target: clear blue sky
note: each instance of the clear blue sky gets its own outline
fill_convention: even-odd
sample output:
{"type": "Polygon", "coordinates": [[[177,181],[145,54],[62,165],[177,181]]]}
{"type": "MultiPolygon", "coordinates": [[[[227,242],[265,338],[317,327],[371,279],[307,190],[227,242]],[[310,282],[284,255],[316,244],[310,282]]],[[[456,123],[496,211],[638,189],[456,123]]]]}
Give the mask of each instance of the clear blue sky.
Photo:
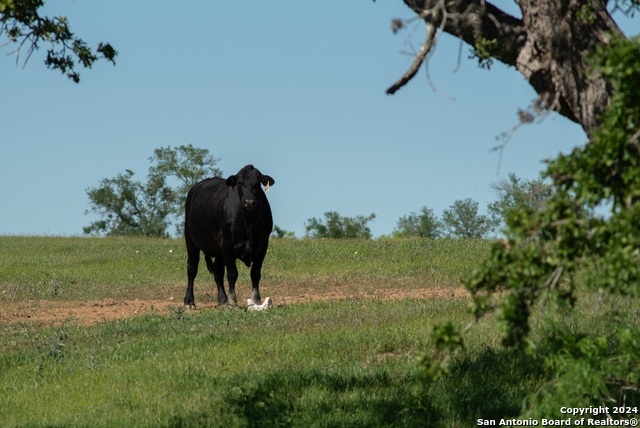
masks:
{"type": "MultiPolygon", "coordinates": [[[[500,175],[496,175],[499,155],[488,150],[497,144],[495,136],[517,124],[516,109],[527,107],[536,95],[518,72],[496,63],[490,71],[478,69],[476,60],[468,60],[469,46],[463,46],[461,68],[455,75],[459,41],[443,34],[430,63],[431,76],[439,91],[456,98],[453,102],[432,93],[423,70],[393,97],[384,91],[406,71],[411,59],[398,51],[411,49],[404,42],[409,32],[391,34],[390,19],[414,16],[401,0],[367,0],[307,2],[139,1],[50,1],[46,7],[47,14],[68,16],[73,31],[94,47],[101,41],[111,43],[119,52],[115,68],[102,60],[91,70],[81,70],[80,85],[43,66],[46,49],[33,55],[25,68],[15,66],[15,56],[5,56],[12,48],[0,49],[0,150],[0,234],[55,235],[80,235],[83,227],[98,217],[83,214],[89,206],[85,189],[130,168],[144,181],[153,148],[190,144],[207,149],[222,161],[217,165],[229,176],[250,163],[277,181],[268,194],[276,225],[304,236],[304,221],[333,209],[346,216],[377,214],[370,226],[375,236],[391,233],[399,218],[426,205],[439,215],[457,199],[471,198],[480,203],[481,213],[494,198],[490,184],[512,172],[522,178],[535,179],[544,166],[541,161],[584,143],[587,138],[580,127],[559,116],[551,116],[541,125],[521,127],[505,150],[500,175]]],[[[638,21],[616,16],[626,34],[638,34],[638,21]]],[[[516,16],[519,12],[513,0],[493,2],[516,16]]],[[[411,40],[418,49],[424,37],[422,27],[411,40]]]]}

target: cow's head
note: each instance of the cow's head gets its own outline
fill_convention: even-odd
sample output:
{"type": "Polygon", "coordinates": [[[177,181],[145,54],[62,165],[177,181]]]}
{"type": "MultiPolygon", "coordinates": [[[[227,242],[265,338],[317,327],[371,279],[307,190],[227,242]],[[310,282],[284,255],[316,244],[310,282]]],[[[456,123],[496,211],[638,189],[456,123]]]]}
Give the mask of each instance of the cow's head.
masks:
{"type": "Polygon", "coordinates": [[[268,186],[272,186],[275,182],[273,178],[267,175],[263,175],[260,171],[251,165],[248,165],[243,168],[235,175],[230,176],[226,181],[227,186],[229,186],[232,191],[237,191],[244,208],[248,210],[254,210],[257,206],[259,193],[261,190],[261,185],[268,186]]]}

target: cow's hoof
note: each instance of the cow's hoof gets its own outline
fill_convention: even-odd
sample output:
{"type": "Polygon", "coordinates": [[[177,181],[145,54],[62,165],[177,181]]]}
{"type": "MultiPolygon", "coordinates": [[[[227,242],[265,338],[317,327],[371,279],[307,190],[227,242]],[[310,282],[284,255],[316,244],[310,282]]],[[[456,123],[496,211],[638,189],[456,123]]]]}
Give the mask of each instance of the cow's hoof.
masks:
{"type": "Polygon", "coordinates": [[[184,310],[188,311],[189,310],[195,310],[196,308],[195,304],[190,305],[186,304],[185,303],[184,310]]]}

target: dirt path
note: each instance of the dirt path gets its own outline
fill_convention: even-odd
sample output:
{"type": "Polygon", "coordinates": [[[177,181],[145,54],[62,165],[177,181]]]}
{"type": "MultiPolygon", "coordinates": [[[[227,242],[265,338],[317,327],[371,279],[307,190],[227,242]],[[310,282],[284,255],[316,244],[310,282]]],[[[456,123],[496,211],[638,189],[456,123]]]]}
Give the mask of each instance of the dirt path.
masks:
{"type": "MultiPolygon", "coordinates": [[[[166,312],[168,308],[182,308],[182,296],[170,296],[163,300],[126,300],[106,299],[102,301],[49,301],[45,300],[33,301],[0,302],[0,325],[15,324],[21,324],[36,327],[74,323],[81,325],[89,325],[100,322],[137,316],[153,311],[166,312]]],[[[271,295],[275,306],[288,305],[303,302],[314,302],[346,299],[350,298],[361,299],[374,299],[378,300],[412,298],[421,299],[446,298],[459,298],[464,297],[468,294],[464,288],[437,288],[433,287],[411,290],[389,289],[377,290],[375,295],[368,291],[354,293],[352,289],[346,291],[337,286],[335,292],[318,294],[308,293],[296,295],[271,295]]],[[[217,309],[217,302],[197,301],[198,309],[217,309]]],[[[241,309],[246,306],[246,302],[239,301],[241,309]]]]}

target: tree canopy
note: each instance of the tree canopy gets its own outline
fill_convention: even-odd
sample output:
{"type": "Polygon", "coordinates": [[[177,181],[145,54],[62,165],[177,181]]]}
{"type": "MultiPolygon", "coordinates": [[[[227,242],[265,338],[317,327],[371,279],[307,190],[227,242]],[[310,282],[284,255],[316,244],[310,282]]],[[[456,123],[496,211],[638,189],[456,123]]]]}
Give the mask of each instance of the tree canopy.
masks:
{"type": "Polygon", "coordinates": [[[200,181],[208,177],[221,177],[224,172],[214,166],[221,160],[210,155],[208,149],[197,148],[190,145],[182,145],[173,149],[169,146],[165,148],[163,147],[154,150],[154,155],[149,158],[150,161],[156,164],[149,168],[149,174],[156,176],[175,177],[180,183],[177,190],[179,194],[185,195],[191,187],[200,181]]]}
{"type": "Polygon", "coordinates": [[[87,194],[90,200],[91,208],[84,213],[92,212],[100,215],[101,219],[83,228],[84,233],[89,234],[102,232],[109,236],[131,236],[168,237],[167,228],[169,224],[168,218],[173,211],[177,195],[166,183],[164,177],[158,176],[151,176],[146,184],[133,180],[134,173],[129,169],[123,174],[119,174],[114,178],[101,180],[99,187],[87,189],[87,194]]]}
{"type": "Polygon", "coordinates": [[[483,215],[478,215],[478,203],[469,198],[462,200],[457,200],[447,209],[443,211],[442,221],[444,228],[448,231],[450,235],[462,238],[478,239],[484,237],[493,227],[489,218],[483,215]]]}
{"type": "Polygon", "coordinates": [[[497,182],[492,184],[491,187],[498,196],[498,200],[493,202],[488,205],[488,211],[494,225],[502,224],[510,211],[516,209],[525,208],[535,212],[543,208],[543,204],[550,199],[553,191],[551,185],[544,183],[542,179],[532,180],[522,180],[512,173],[508,173],[508,179],[502,179],[497,182]]]}
{"type": "Polygon", "coordinates": [[[169,146],[165,148],[162,147],[154,150],[154,155],[148,159],[154,164],[149,169],[149,176],[154,179],[172,177],[177,180],[179,184],[175,190],[175,202],[171,211],[175,217],[181,220],[176,223],[176,235],[181,236],[184,230],[184,222],[183,218],[187,192],[198,182],[208,177],[221,177],[224,172],[214,166],[221,160],[209,154],[209,149],[195,148],[190,144],[180,146],[173,149],[169,146]]]}
{"type": "Polygon", "coordinates": [[[366,224],[377,216],[373,213],[366,217],[359,215],[354,218],[341,216],[337,211],[329,211],[324,213],[325,219],[324,223],[321,219],[314,218],[308,219],[305,223],[306,232],[308,236],[316,238],[322,238],[345,239],[353,238],[362,239],[370,239],[372,236],[370,229],[366,224]]]}
{"type": "Polygon", "coordinates": [[[191,145],[183,145],[173,149],[169,147],[156,149],[153,156],[148,159],[152,162],[146,184],[132,180],[134,173],[129,170],[111,179],[102,179],[98,187],[91,187],[86,190],[90,201],[90,208],[85,214],[92,212],[100,215],[101,219],[83,228],[84,234],[103,233],[110,236],[136,236],[169,237],[167,229],[172,220],[176,222],[176,231],[179,236],[185,227],[183,218],[186,195],[193,185],[205,178],[222,175],[222,171],[214,166],[219,160],[210,155],[207,149],[195,148],[191,145]],[[166,183],[169,177],[175,177],[180,184],[175,189],[166,183]]]}
{"type": "Polygon", "coordinates": [[[441,232],[442,224],[433,213],[433,210],[423,206],[420,214],[412,212],[407,216],[403,216],[398,220],[396,228],[392,234],[394,238],[400,237],[407,238],[411,237],[430,238],[436,238],[440,236],[441,232]]]}
{"type": "Polygon", "coordinates": [[[271,237],[279,239],[288,238],[295,238],[295,233],[292,231],[288,231],[283,229],[277,225],[274,224],[273,229],[273,231],[271,237]]]}

